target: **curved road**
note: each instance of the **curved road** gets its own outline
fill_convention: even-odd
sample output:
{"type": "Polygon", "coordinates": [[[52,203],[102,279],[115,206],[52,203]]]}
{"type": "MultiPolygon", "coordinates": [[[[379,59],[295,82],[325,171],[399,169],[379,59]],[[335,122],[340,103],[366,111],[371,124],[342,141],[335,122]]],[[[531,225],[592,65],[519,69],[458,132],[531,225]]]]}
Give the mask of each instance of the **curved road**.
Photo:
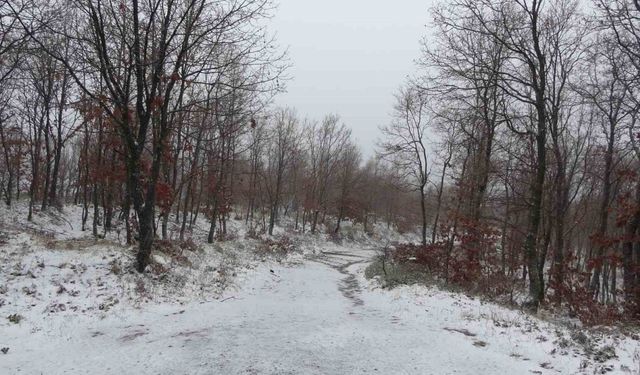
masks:
{"type": "Polygon", "coordinates": [[[88,374],[118,373],[161,374],[469,374],[576,373],[581,359],[548,353],[554,348],[550,337],[545,341],[534,337],[546,334],[523,320],[515,324],[519,315],[488,308],[478,302],[440,292],[432,294],[413,294],[412,288],[390,291],[370,290],[360,275],[374,251],[338,248],[334,251],[321,253],[299,266],[273,268],[262,266],[247,275],[242,289],[218,301],[185,305],[153,305],[100,320],[80,318],[69,325],[58,321],[58,332],[34,335],[32,348],[14,348],[29,351],[27,361],[0,356],[0,373],[88,374]],[[506,322],[504,326],[495,326],[496,319],[506,322]]]}

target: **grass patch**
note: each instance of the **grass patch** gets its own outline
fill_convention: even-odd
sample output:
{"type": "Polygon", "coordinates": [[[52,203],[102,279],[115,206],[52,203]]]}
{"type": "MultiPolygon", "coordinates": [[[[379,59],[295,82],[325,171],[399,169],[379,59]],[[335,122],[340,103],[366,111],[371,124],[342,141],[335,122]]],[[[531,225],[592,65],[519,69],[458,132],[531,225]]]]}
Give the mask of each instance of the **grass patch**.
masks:
{"type": "Polygon", "coordinates": [[[402,285],[422,284],[425,285],[434,283],[434,279],[424,268],[414,264],[406,263],[399,263],[391,261],[383,256],[377,256],[374,260],[365,270],[365,278],[370,279],[378,277],[382,282],[384,287],[391,288],[402,285]]]}

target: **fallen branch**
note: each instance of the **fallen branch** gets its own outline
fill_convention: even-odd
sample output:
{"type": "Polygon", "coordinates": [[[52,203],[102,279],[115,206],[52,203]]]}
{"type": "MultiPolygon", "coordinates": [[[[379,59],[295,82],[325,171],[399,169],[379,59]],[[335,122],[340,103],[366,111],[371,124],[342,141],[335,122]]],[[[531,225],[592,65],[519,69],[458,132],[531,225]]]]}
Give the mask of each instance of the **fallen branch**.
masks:
{"type": "Polygon", "coordinates": [[[457,332],[465,335],[466,336],[473,337],[477,336],[477,335],[471,332],[466,329],[450,328],[446,327],[442,329],[453,332],[457,332]]]}

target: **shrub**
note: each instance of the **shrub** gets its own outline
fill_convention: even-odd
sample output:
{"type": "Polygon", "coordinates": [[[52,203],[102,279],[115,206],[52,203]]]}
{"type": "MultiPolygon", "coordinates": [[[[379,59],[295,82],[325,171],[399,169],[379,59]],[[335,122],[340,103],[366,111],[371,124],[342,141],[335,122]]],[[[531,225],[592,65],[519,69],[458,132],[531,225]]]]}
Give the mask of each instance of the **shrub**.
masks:
{"type": "Polygon", "coordinates": [[[581,322],[587,326],[603,325],[607,325],[626,320],[621,306],[609,305],[596,302],[593,299],[593,294],[586,285],[584,281],[579,281],[584,278],[578,278],[574,279],[569,279],[564,288],[563,296],[570,316],[578,318],[581,322]]]}
{"type": "Polygon", "coordinates": [[[262,235],[266,233],[264,229],[258,230],[257,227],[252,225],[247,231],[245,236],[246,238],[255,239],[260,239],[262,235]]]}
{"type": "Polygon", "coordinates": [[[278,257],[283,257],[298,250],[294,241],[289,237],[284,235],[278,237],[274,239],[268,238],[264,239],[260,245],[256,249],[257,253],[261,255],[274,255],[278,257]]]}
{"type": "Polygon", "coordinates": [[[343,236],[340,232],[336,233],[336,232],[332,230],[333,231],[327,231],[327,233],[328,239],[334,243],[338,244],[342,244],[343,240],[343,236]]]}
{"type": "Polygon", "coordinates": [[[230,241],[238,238],[237,232],[231,230],[227,230],[226,233],[221,230],[222,229],[218,229],[216,235],[216,239],[221,242],[228,241],[230,241]]]}
{"type": "Polygon", "coordinates": [[[179,264],[190,266],[192,264],[188,258],[184,253],[185,250],[193,252],[201,251],[203,249],[198,245],[191,239],[183,241],[161,240],[155,241],[155,248],[157,251],[170,256],[172,260],[179,264]]]}
{"type": "Polygon", "coordinates": [[[23,316],[22,316],[18,314],[12,314],[7,317],[7,318],[11,323],[18,324],[23,320],[23,316]]]}
{"type": "MultiPolygon", "coordinates": [[[[416,274],[426,273],[429,277],[419,276],[418,278],[438,281],[451,286],[492,297],[510,296],[517,281],[514,277],[504,274],[495,256],[488,256],[485,252],[482,257],[471,255],[460,243],[454,245],[445,241],[424,245],[405,243],[398,244],[385,251],[387,269],[392,269],[394,273],[402,272],[409,273],[408,280],[416,280],[416,274]]],[[[393,282],[406,278],[395,274],[393,282]]]]}

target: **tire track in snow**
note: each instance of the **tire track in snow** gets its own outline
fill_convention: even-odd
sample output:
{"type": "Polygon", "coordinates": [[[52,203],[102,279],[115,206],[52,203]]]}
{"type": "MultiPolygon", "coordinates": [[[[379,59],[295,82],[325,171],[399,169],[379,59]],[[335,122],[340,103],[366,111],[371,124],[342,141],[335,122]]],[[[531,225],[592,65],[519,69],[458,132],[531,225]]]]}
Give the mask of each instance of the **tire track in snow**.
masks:
{"type": "MultiPolygon", "coordinates": [[[[347,252],[333,251],[326,251],[321,253],[318,256],[311,259],[312,260],[319,263],[324,264],[338,271],[344,276],[339,283],[338,288],[342,295],[353,303],[354,306],[363,306],[364,302],[360,297],[362,290],[357,278],[354,273],[349,272],[349,268],[354,265],[369,262],[372,258],[369,256],[365,256],[346,251],[347,252]],[[351,260],[354,258],[359,260],[351,260]]],[[[365,250],[372,250],[370,249],[362,249],[365,250]]]]}

